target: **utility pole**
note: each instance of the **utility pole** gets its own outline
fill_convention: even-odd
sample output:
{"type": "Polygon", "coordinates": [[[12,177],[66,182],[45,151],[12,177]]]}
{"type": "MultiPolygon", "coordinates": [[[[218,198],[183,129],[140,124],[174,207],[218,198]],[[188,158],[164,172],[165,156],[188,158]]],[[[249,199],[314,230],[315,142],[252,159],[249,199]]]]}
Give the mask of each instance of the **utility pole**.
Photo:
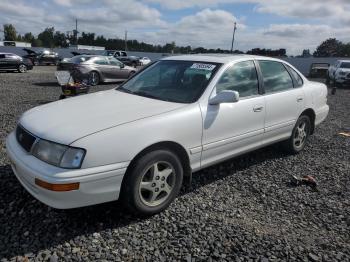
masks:
{"type": "Polygon", "coordinates": [[[76,19],[76,24],[75,33],[75,37],[76,45],[78,45],[78,19],[76,19]]]}
{"type": "Polygon", "coordinates": [[[233,53],[233,46],[235,38],[235,33],[237,28],[236,24],[237,25],[235,21],[234,23],[234,27],[232,39],[231,49],[231,53],[233,53]]]}
{"type": "Polygon", "coordinates": [[[127,29],[125,32],[125,50],[123,51],[127,51],[127,29]]]}

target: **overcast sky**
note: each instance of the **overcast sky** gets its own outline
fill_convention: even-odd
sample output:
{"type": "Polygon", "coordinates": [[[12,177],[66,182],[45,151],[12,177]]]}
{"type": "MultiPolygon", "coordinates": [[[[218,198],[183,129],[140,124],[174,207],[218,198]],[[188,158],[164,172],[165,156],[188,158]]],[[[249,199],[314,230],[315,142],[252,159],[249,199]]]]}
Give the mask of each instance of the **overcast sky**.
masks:
{"type": "Polygon", "coordinates": [[[293,55],[300,54],[303,48],[314,50],[320,42],[330,37],[334,37],[345,42],[350,41],[350,0],[184,0],[102,0],[98,1],[88,0],[0,0],[0,24],[13,23],[19,33],[31,32],[35,34],[50,26],[54,26],[56,30],[65,31],[72,30],[75,26],[75,17],[79,20],[79,31],[91,32],[108,37],[124,38],[124,31],[128,30],[129,38],[156,44],[163,44],[167,42],[175,41],[177,45],[190,45],[194,47],[202,46],[208,48],[217,48],[230,49],[234,20],[238,25],[234,48],[245,51],[254,47],[269,48],[286,48],[288,54],[293,55]]]}

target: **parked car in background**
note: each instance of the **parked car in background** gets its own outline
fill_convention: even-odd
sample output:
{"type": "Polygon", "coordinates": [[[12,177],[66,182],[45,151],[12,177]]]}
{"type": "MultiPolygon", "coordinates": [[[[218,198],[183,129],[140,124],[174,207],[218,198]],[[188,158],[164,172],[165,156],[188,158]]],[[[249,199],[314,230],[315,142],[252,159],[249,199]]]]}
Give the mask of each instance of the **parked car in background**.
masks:
{"type": "Polygon", "coordinates": [[[136,67],[141,65],[140,58],[135,56],[128,56],[127,52],[123,51],[113,50],[106,50],[103,54],[103,55],[108,56],[112,56],[116,58],[120,61],[124,63],[126,65],[136,67]]]}
{"type": "Polygon", "coordinates": [[[150,58],[146,57],[143,57],[139,59],[142,66],[146,65],[150,63],[151,63],[151,62],[150,58]]]}
{"type": "Polygon", "coordinates": [[[68,60],[60,62],[57,67],[57,71],[67,71],[78,70],[82,75],[86,75],[89,80],[89,84],[93,85],[97,85],[101,82],[110,82],[123,81],[127,79],[136,72],[135,68],[127,66],[113,57],[109,57],[97,55],[78,55],[80,56],[75,56],[68,60]]]}
{"type": "Polygon", "coordinates": [[[334,81],[334,84],[337,85],[350,85],[350,60],[338,60],[335,64],[335,65],[330,66],[328,71],[327,78],[327,82],[330,82],[330,80],[334,81]]]}
{"type": "Polygon", "coordinates": [[[42,50],[44,51],[37,52],[33,50],[25,48],[22,49],[27,52],[27,55],[22,56],[29,59],[30,59],[34,65],[57,65],[62,59],[59,55],[58,53],[52,51],[46,50],[42,50]]]}
{"type": "Polygon", "coordinates": [[[167,208],[180,191],[184,177],[190,177],[193,172],[233,157],[280,141],[290,153],[296,154],[303,150],[309,137],[327,116],[329,109],[327,102],[327,88],[324,84],[310,81],[291,65],[282,60],[265,57],[241,55],[189,55],[164,58],[141,71],[116,89],[86,95],[40,106],[30,110],[22,115],[15,131],[7,137],[6,148],[15,174],[24,187],[35,197],[49,206],[64,209],[85,206],[120,199],[122,203],[135,212],[145,215],[155,214],[167,208]]]}
{"type": "Polygon", "coordinates": [[[26,70],[31,70],[33,69],[33,65],[30,59],[24,58],[12,53],[0,53],[0,71],[4,70],[7,71],[17,71],[21,73],[24,73],[28,71],[26,70]]]}
{"type": "Polygon", "coordinates": [[[328,63],[312,63],[310,67],[309,77],[314,78],[327,78],[328,71],[330,64],[328,63]]]}

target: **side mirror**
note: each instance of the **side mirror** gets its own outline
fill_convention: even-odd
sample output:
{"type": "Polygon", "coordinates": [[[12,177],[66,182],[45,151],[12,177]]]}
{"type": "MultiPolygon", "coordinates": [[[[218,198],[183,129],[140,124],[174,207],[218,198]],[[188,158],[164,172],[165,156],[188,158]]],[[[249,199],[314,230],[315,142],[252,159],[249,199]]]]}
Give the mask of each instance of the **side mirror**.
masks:
{"type": "Polygon", "coordinates": [[[237,91],[225,90],[223,91],[222,91],[215,96],[209,100],[209,104],[212,105],[217,105],[223,103],[234,103],[239,101],[239,94],[237,91]]]}
{"type": "Polygon", "coordinates": [[[120,65],[120,68],[124,68],[125,66],[122,62],[120,65]]]}

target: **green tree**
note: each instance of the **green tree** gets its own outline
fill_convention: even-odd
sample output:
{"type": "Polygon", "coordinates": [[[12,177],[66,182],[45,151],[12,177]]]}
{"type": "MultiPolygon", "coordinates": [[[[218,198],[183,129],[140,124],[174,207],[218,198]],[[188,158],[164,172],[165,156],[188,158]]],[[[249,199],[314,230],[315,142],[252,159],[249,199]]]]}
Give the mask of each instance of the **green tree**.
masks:
{"type": "Polygon", "coordinates": [[[35,47],[42,47],[43,45],[42,41],[40,39],[34,38],[32,42],[32,46],[35,47]]]}
{"type": "Polygon", "coordinates": [[[53,37],[54,42],[54,46],[57,47],[67,47],[68,45],[67,41],[66,36],[65,34],[60,32],[61,31],[56,31],[53,37]]]}
{"type": "Polygon", "coordinates": [[[341,56],[342,49],[343,47],[343,43],[334,38],[330,38],[326,40],[319,45],[313,55],[317,57],[328,57],[341,56]]]}
{"type": "Polygon", "coordinates": [[[30,33],[26,33],[23,38],[23,41],[31,43],[33,43],[33,42],[35,38],[32,34],[33,33],[28,32],[30,33]]]}
{"type": "Polygon", "coordinates": [[[95,40],[95,34],[93,33],[88,33],[82,32],[82,33],[78,40],[78,43],[84,45],[93,45],[95,40]]]}
{"type": "Polygon", "coordinates": [[[54,27],[48,27],[42,32],[38,35],[38,39],[41,41],[43,46],[53,48],[54,46],[54,31],[55,33],[54,27]]]}
{"type": "Polygon", "coordinates": [[[17,33],[15,27],[11,24],[4,24],[3,26],[4,36],[4,40],[7,41],[16,41],[17,39],[17,33]]]}

